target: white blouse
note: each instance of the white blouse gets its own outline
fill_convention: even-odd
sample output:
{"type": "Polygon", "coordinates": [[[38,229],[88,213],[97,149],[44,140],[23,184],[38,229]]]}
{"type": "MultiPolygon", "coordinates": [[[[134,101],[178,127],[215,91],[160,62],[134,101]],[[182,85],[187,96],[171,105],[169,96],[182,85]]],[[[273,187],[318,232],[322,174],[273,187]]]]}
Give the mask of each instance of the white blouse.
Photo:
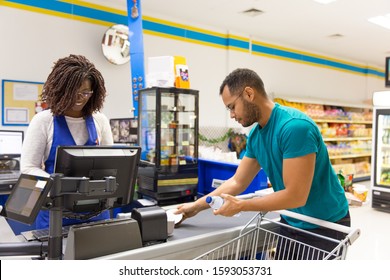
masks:
{"type": "MultiPolygon", "coordinates": [[[[21,158],[21,172],[23,173],[47,177],[51,176],[46,172],[44,170],[44,163],[49,156],[53,139],[54,119],[50,110],[45,110],[35,115],[31,121],[28,128],[23,142],[23,146],[21,158]]],[[[93,119],[95,124],[100,145],[113,145],[113,138],[109,121],[104,114],[98,112],[93,114],[93,119]]],[[[79,118],[65,117],[68,126],[72,136],[77,145],[84,145],[88,139],[88,132],[84,118],[79,118]]]]}

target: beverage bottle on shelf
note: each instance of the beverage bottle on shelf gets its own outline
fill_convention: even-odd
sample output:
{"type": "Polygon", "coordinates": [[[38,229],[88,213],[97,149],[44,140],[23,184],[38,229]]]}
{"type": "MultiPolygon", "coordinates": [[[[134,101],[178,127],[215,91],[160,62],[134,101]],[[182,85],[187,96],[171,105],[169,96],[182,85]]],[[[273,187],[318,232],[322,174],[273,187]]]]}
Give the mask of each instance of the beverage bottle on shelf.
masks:
{"type": "Polygon", "coordinates": [[[339,170],[339,173],[337,175],[338,178],[342,187],[343,187],[344,190],[345,188],[345,178],[343,174],[343,171],[341,170],[339,170]]]}
{"type": "Polygon", "coordinates": [[[382,136],[382,144],[386,143],[385,142],[386,136],[385,135],[385,131],[382,136]]]}
{"type": "MultiPolygon", "coordinates": [[[[216,210],[220,208],[224,203],[224,199],[222,197],[218,196],[208,196],[206,199],[206,203],[208,203],[212,209],[216,210]]],[[[236,217],[240,216],[240,213],[238,213],[233,216],[236,217]]]]}
{"type": "Polygon", "coordinates": [[[385,151],[381,154],[383,155],[383,159],[382,164],[388,164],[389,160],[389,155],[387,151],[385,151]]]}
{"type": "Polygon", "coordinates": [[[386,139],[386,143],[384,144],[390,144],[390,133],[389,129],[386,129],[386,137],[387,135],[386,139]]]}

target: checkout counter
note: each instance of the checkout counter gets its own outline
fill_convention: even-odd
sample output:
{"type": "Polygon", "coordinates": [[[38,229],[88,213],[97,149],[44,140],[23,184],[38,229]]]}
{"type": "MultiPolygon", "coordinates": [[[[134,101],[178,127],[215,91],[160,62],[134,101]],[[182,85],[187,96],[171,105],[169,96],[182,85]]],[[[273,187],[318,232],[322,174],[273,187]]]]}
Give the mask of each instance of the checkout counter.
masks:
{"type": "MultiPolygon", "coordinates": [[[[62,253],[66,259],[166,259],[192,259],[238,236],[240,231],[257,213],[253,212],[244,212],[238,217],[232,217],[214,216],[212,209],[206,209],[195,216],[182,222],[173,232],[171,236],[167,235],[168,229],[165,211],[176,206],[158,207],[144,207],[133,209],[131,219],[127,218],[124,224],[122,219],[115,219],[93,222],[70,227],[68,238],[61,238],[62,212],[67,202],[90,202],[90,191],[112,190],[112,197],[119,194],[114,193],[115,177],[107,177],[103,180],[92,180],[81,178],[62,177],[60,173],[50,178],[22,174],[7,202],[8,207],[4,213],[7,218],[28,224],[32,224],[43,204],[51,203],[50,214],[50,232],[48,252],[48,259],[61,259],[62,253]],[[79,185],[80,192],[69,192],[79,185]],[[62,186],[68,191],[63,195],[60,191],[62,186]],[[80,258],[78,253],[83,250],[83,254],[80,258]],[[48,197],[50,190],[53,197],[48,197]],[[70,195],[76,195],[75,199],[70,195]]],[[[23,239],[25,235],[14,234],[4,217],[0,217],[1,225],[0,243],[18,242],[15,247],[26,247],[33,246],[41,250],[40,242],[27,242],[27,239],[23,239]]],[[[7,244],[3,244],[6,248],[2,252],[2,256],[14,256],[13,246],[9,249],[7,244]]],[[[111,201],[111,193],[107,191],[107,203],[111,201]]],[[[247,198],[255,196],[255,193],[243,195],[247,198]]],[[[42,254],[42,251],[34,251],[35,254],[42,254]]],[[[269,213],[272,215],[276,218],[279,214],[269,213]]],[[[101,198],[104,195],[99,193],[97,197],[101,198]]]]}
{"type": "MultiPolygon", "coordinates": [[[[132,259],[143,260],[153,259],[172,260],[178,260],[193,259],[206,252],[238,236],[242,227],[255,216],[256,212],[244,212],[238,217],[229,217],[215,216],[212,211],[207,209],[201,212],[196,216],[186,220],[176,228],[174,230],[172,236],[169,236],[166,242],[103,256],[94,258],[98,260],[128,260],[132,259]]],[[[0,242],[27,242],[23,236],[14,234],[4,217],[0,217],[0,242]]],[[[31,257],[16,257],[19,259],[31,259],[31,257]]],[[[273,213],[269,213],[277,219],[278,215],[273,213]]],[[[64,248],[66,248],[66,239],[64,239],[64,248]]],[[[14,257],[2,257],[10,259],[14,257]]],[[[173,209],[173,206],[168,207],[173,209]]]]}
{"type": "MultiPolygon", "coordinates": [[[[238,217],[226,217],[214,215],[211,209],[207,209],[197,214],[194,218],[187,219],[174,230],[172,236],[168,237],[167,242],[137,249],[100,257],[95,259],[124,260],[132,259],[145,260],[151,259],[172,260],[178,260],[193,259],[210,250],[229,241],[238,236],[240,231],[256,214],[255,212],[244,212],[238,217]]],[[[276,218],[279,216],[276,214],[270,213],[276,218]]]]}

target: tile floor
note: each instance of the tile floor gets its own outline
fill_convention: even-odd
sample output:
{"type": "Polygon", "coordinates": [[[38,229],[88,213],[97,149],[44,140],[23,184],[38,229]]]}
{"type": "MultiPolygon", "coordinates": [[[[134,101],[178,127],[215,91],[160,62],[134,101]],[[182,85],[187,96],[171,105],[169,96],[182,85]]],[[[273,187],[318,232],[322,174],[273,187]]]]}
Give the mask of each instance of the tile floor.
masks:
{"type": "MultiPolygon", "coordinates": [[[[350,213],[352,221],[352,227],[360,228],[361,234],[359,238],[349,247],[347,255],[347,260],[390,260],[390,213],[376,210],[371,207],[371,195],[369,190],[368,197],[366,203],[359,207],[355,206],[350,206],[350,213]]],[[[370,188],[370,181],[360,182],[370,188]]]]}

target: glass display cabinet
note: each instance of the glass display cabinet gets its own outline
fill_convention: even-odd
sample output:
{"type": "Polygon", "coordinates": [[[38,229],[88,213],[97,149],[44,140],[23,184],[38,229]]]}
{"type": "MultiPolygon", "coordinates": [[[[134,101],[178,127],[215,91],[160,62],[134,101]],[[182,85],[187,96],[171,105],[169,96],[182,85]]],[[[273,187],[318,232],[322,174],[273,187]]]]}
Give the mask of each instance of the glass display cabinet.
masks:
{"type": "Polygon", "coordinates": [[[195,200],[197,196],[198,174],[198,105],[199,95],[197,90],[176,88],[166,88],[155,87],[139,90],[138,108],[139,112],[138,131],[139,144],[142,149],[141,162],[138,174],[138,194],[141,198],[145,196],[153,199],[159,204],[170,204],[195,200]]]}

